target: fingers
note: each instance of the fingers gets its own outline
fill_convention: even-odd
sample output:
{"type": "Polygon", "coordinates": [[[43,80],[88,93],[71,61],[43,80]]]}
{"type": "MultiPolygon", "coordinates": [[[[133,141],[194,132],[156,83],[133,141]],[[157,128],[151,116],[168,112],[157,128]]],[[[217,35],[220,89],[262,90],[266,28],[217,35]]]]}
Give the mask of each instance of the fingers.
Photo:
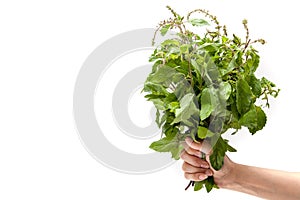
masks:
{"type": "Polygon", "coordinates": [[[204,180],[208,178],[208,177],[209,176],[204,173],[185,173],[184,176],[186,179],[194,181],[200,181],[204,180]]]}
{"type": "Polygon", "coordinates": [[[202,154],[199,150],[192,148],[187,144],[185,143],[183,143],[184,149],[188,154],[193,155],[197,157],[201,158],[202,154]]]}
{"type": "Polygon", "coordinates": [[[196,150],[199,150],[197,151],[202,152],[206,154],[210,154],[212,149],[211,148],[211,147],[208,141],[206,140],[205,140],[202,142],[198,142],[192,141],[194,140],[189,137],[188,136],[185,140],[185,141],[189,148],[196,150]]]}
{"type": "Polygon", "coordinates": [[[197,181],[201,181],[206,179],[207,177],[208,179],[208,176],[202,173],[185,173],[184,176],[187,180],[197,181]]]}
{"type": "MultiPolygon", "coordinates": [[[[209,169],[207,162],[198,158],[196,159],[199,160],[200,160],[207,164],[205,167],[202,167],[203,165],[201,167],[197,167],[194,165],[189,164],[188,162],[184,162],[182,166],[182,170],[185,172],[184,175],[186,179],[196,181],[200,181],[205,180],[208,176],[212,176],[213,175],[213,171],[210,169],[209,169]],[[207,166],[208,168],[206,168],[207,166]]],[[[195,157],[190,155],[189,155],[188,157],[195,157]]]]}
{"type": "Polygon", "coordinates": [[[185,172],[184,175],[186,179],[196,181],[200,181],[204,180],[209,177],[207,176],[211,176],[213,175],[213,171],[209,169],[198,167],[193,166],[186,162],[184,162],[182,166],[183,171],[185,172]]]}
{"type": "Polygon", "coordinates": [[[187,163],[196,167],[209,168],[209,166],[208,162],[199,158],[199,156],[195,156],[190,154],[186,151],[183,151],[180,156],[182,160],[183,160],[187,163]]]}
{"type": "Polygon", "coordinates": [[[184,175],[186,179],[196,181],[200,181],[204,180],[209,177],[207,176],[212,176],[214,172],[210,168],[210,163],[205,160],[201,159],[202,155],[201,151],[208,155],[206,157],[209,161],[209,153],[211,152],[211,148],[209,144],[209,143],[204,140],[203,142],[194,142],[191,138],[187,137],[185,140],[185,144],[183,142],[184,150],[181,154],[181,159],[185,161],[184,162],[182,166],[182,170],[185,172],[184,175]]]}
{"type": "Polygon", "coordinates": [[[209,176],[212,176],[213,175],[213,171],[209,169],[196,167],[191,165],[188,163],[184,162],[182,166],[182,170],[186,173],[203,173],[209,176]]]}
{"type": "Polygon", "coordinates": [[[190,137],[187,137],[185,140],[186,144],[191,148],[196,150],[200,150],[201,146],[201,143],[197,143],[193,141],[190,137]]]}

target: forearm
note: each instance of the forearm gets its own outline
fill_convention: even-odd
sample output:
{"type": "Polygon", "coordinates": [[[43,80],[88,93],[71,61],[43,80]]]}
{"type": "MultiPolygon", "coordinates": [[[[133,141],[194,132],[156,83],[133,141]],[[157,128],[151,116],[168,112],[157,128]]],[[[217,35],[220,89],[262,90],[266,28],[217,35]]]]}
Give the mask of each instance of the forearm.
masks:
{"type": "Polygon", "coordinates": [[[261,198],[273,200],[300,200],[300,174],[267,169],[248,166],[238,164],[234,164],[231,173],[226,178],[225,176],[223,180],[219,180],[219,187],[223,188],[237,191],[260,197],[261,198]]]}

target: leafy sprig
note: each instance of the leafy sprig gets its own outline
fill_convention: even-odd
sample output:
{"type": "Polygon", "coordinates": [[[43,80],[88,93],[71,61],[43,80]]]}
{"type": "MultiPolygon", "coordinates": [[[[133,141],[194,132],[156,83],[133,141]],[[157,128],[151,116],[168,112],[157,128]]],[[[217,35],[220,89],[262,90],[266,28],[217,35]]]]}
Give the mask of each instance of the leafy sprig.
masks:
{"type": "MultiPolygon", "coordinates": [[[[156,122],[162,130],[162,138],[152,143],[149,147],[159,152],[171,152],[173,159],[178,159],[183,147],[182,143],[186,137],[191,137],[197,142],[205,140],[211,144],[213,152],[210,156],[210,162],[215,170],[221,169],[226,151],[232,152],[237,151],[228,144],[228,140],[222,139],[222,134],[233,129],[235,133],[243,127],[248,128],[249,132],[254,134],[265,126],[267,119],[266,115],[262,108],[269,107],[269,96],[277,97],[279,90],[275,88],[275,84],[264,77],[259,78],[254,74],[259,66],[260,57],[257,50],[252,46],[256,43],[266,44],[263,39],[251,40],[247,20],[241,21],[246,32],[245,40],[235,35],[228,37],[226,26],[219,23],[217,17],[202,9],[197,9],[188,13],[186,18],[181,16],[168,6],[168,8],[174,16],[159,23],[158,27],[154,34],[153,45],[158,31],[163,37],[170,31],[176,32],[175,36],[160,43],[149,59],[153,64],[152,71],[145,81],[143,90],[148,93],[145,97],[154,104],[157,110],[156,122]],[[188,29],[188,25],[202,30],[206,27],[205,34],[197,34],[188,29]],[[193,13],[202,13],[205,18],[192,18],[193,13]],[[266,101],[262,106],[260,101],[266,101]]],[[[205,186],[208,192],[217,187],[212,176],[202,182],[192,182],[188,185],[194,185],[194,190],[199,190],[205,186]]]]}

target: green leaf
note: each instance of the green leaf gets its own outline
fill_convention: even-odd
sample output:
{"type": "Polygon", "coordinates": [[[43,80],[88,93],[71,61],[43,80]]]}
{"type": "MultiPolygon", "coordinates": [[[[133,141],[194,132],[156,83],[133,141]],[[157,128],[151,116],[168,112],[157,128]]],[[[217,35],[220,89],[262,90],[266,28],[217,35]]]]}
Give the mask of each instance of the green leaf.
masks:
{"type": "Polygon", "coordinates": [[[163,26],[160,31],[162,36],[165,36],[169,29],[170,29],[171,25],[170,24],[166,24],[168,25],[163,26]]]}
{"type": "Polygon", "coordinates": [[[193,59],[191,61],[192,66],[194,69],[197,75],[198,80],[199,79],[203,79],[200,77],[202,77],[202,73],[201,75],[202,70],[200,66],[201,65],[198,65],[197,61],[193,59]]]}
{"type": "Polygon", "coordinates": [[[161,46],[165,47],[166,46],[178,46],[179,47],[180,46],[180,42],[178,40],[174,39],[168,39],[164,41],[161,43],[161,46]]]}
{"type": "Polygon", "coordinates": [[[260,80],[256,78],[254,74],[252,74],[247,77],[247,81],[249,85],[251,88],[252,93],[258,98],[261,95],[262,89],[260,80]]]}
{"type": "Polygon", "coordinates": [[[206,119],[208,117],[209,117],[212,112],[214,108],[212,102],[213,94],[212,96],[208,88],[206,88],[202,91],[201,98],[201,103],[200,118],[202,121],[206,119]]]}
{"type": "Polygon", "coordinates": [[[226,54],[221,56],[223,60],[221,66],[222,64],[222,68],[219,69],[219,70],[221,74],[221,76],[223,76],[228,73],[233,71],[237,66],[238,65],[237,62],[240,52],[241,51],[237,51],[231,58],[232,53],[226,54]]]}
{"type": "Polygon", "coordinates": [[[157,94],[148,94],[143,97],[147,98],[147,100],[157,99],[161,99],[165,97],[165,95],[157,94]]]}
{"type": "Polygon", "coordinates": [[[230,106],[232,116],[231,114],[231,117],[230,124],[229,124],[231,128],[233,128],[237,130],[241,128],[241,126],[239,122],[239,114],[236,106],[236,102],[234,101],[233,101],[230,106]]]}
{"type": "Polygon", "coordinates": [[[272,82],[267,79],[268,78],[263,77],[261,80],[262,85],[272,87],[276,87],[276,85],[272,82]]]}
{"type": "Polygon", "coordinates": [[[150,148],[158,152],[171,152],[173,158],[177,160],[180,158],[180,154],[183,149],[183,147],[181,144],[181,142],[176,139],[175,138],[170,140],[170,139],[166,137],[154,142],[150,145],[150,148]]]}
{"type": "Polygon", "coordinates": [[[180,101],[180,108],[175,110],[175,118],[173,122],[171,123],[173,124],[177,123],[182,122],[189,126],[192,126],[191,122],[189,121],[190,119],[193,115],[197,115],[199,112],[199,110],[196,105],[194,99],[195,101],[195,95],[191,93],[187,93],[180,101]]]}
{"type": "Polygon", "coordinates": [[[168,88],[172,82],[184,79],[184,75],[180,73],[179,73],[174,69],[168,66],[164,65],[161,65],[157,70],[157,71],[149,75],[147,79],[145,84],[151,85],[156,84],[168,88]]]}
{"type": "Polygon", "coordinates": [[[176,109],[180,108],[180,106],[179,102],[172,102],[168,104],[167,103],[167,108],[170,109],[171,112],[175,112],[176,109]]]}
{"type": "Polygon", "coordinates": [[[215,83],[220,81],[221,76],[219,72],[219,70],[215,63],[209,55],[207,55],[206,58],[206,64],[205,73],[204,72],[205,77],[204,78],[207,85],[213,85],[215,83]]]}
{"type": "MultiPolygon", "coordinates": [[[[176,127],[169,124],[170,123],[165,123],[163,126],[162,130],[164,135],[169,139],[173,139],[179,131],[177,127],[176,129],[176,127]]],[[[166,121],[169,121],[169,119],[173,119],[172,117],[168,116],[167,117],[166,121]]]]}
{"type": "Polygon", "coordinates": [[[222,36],[222,43],[226,43],[229,39],[228,37],[224,36],[222,36]]]}
{"type": "Polygon", "coordinates": [[[189,52],[189,48],[192,46],[189,44],[183,44],[185,45],[181,45],[180,48],[180,52],[183,54],[188,54],[189,52]]]}
{"type": "Polygon", "coordinates": [[[261,108],[261,107],[256,106],[257,118],[257,131],[263,129],[264,125],[265,126],[267,119],[267,117],[265,113],[261,108]]]}
{"type": "Polygon", "coordinates": [[[220,95],[224,100],[228,100],[230,96],[232,91],[230,83],[226,82],[221,82],[219,86],[219,91],[220,95]]]}
{"type": "Polygon", "coordinates": [[[265,126],[267,118],[264,112],[260,107],[256,106],[253,105],[250,110],[241,117],[240,121],[239,121],[241,125],[246,127],[249,129],[250,133],[254,134],[265,126]]]}
{"type": "Polygon", "coordinates": [[[229,64],[228,65],[228,66],[225,72],[223,73],[226,74],[230,72],[235,69],[236,65],[236,60],[238,57],[238,53],[236,53],[232,58],[229,64]]]}
{"type": "Polygon", "coordinates": [[[259,65],[260,59],[259,55],[257,54],[255,50],[250,50],[249,57],[251,58],[248,58],[247,62],[247,66],[250,72],[250,73],[254,73],[257,69],[259,65]]]}
{"type": "Polygon", "coordinates": [[[165,110],[164,101],[160,99],[151,99],[151,100],[155,106],[157,110],[165,110]]]}
{"type": "Polygon", "coordinates": [[[236,92],[237,90],[236,96],[237,106],[238,112],[242,115],[247,112],[248,112],[252,103],[252,97],[253,95],[251,91],[250,87],[247,82],[243,79],[242,78],[237,81],[236,92]]]}
{"type": "Polygon", "coordinates": [[[200,19],[190,19],[189,22],[190,23],[194,26],[203,26],[210,25],[206,20],[200,19]]]}
{"type": "Polygon", "coordinates": [[[196,183],[195,181],[194,190],[194,191],[198,191],[202,189],[204,184],[204,182],[202,181],[197,181],[196,183]]]}
{"type": "Polygon", "coordinates": [[[155,121],[159,128],[161,127],[161,117],[160,112],[157,108],[156,113],[156,120],[155,121]]]}
{"type": "Polygon", "coordinates": [[[198,130],[197,135],[200,139],[203,139],[214,136],[214,133],[207,129],[207,128],[200,126],[198,126],[198,130]]]}
{"type": "Polygon", "coordinates": [[[227,143],[227,150],[230,152],[236,152],[238,151],[227,143]]]}
{"type": "Polygon", "coordinates": [[[212,54],[218,51],[221,46],[221,44],[216,43],[212,43],[208,42],[199,46],[199,49],[203,49],[208,52],[212,54]]]}
{"type": "Polygon", "coordinates": [[[209,193],[214,187],[217,188],[218,188],[216,184],[215,185],[213,176],[209,176],[205,181],[205,185],[207,193],[209,193]]]}
{"type": "Polygon", "coordinates": [[[202,189],[203,187],[204,185],[208,194],[213,188],[217,188],[218,190],[218,186],[214,183],[214,179],[213,176],[209,176],[208,178],[202,181],[196,181],[194,187],[194,191],[198,191],[202,189]]]}
{"type": "Polygon", "coordinates": [[[227,150],[230,150],[231,152],[235,152],[236,150],[228,144],[228,140],[225,140],[220,136],[218,140],[214,146],[213,147],[213,152],[210,157],[210,161],[213,168],[218,171],[219,170],[222,168],[224,161],[224,157],[227,150]]]}

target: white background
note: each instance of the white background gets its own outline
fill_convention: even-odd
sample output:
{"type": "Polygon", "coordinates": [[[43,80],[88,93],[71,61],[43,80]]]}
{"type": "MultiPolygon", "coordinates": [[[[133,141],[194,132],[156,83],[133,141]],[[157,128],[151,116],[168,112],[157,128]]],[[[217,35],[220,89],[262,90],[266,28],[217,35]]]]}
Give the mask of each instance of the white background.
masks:
{"type": "Polygon", "coordinates": [[[244,17],[248,19],[252,38],[261,37],[267,40],[267,45],[259,48],[262,59],[259,74],[263,74],[275,82],[282,90],[277,100],[271,102],[271,107],[268,111],[268,123],[264,130],[252,137],[245,130],[230,138],[231,144],[237,148],[238,152],[230,155],[233,160],[240,163],[270,168],[294,171],[300,171],[300,163],[298,158],[300,133],[298,127],[298,114],[300,110],[298,96],[299,88],[298,84],[300,68],[299,63],[299,33],[298,25],[299,13],[297,1],[225,0],[173,0],[167,1],[157,0],[147,1],[135,0],[119,1],[115,0],[105,1],[20,1],[13,0],[0,2],[0,199],[105,199],[181,199],[258,199],[244,194],[223,190],[218,190],[208,195],[204,192],[183,191],[188,181],[183,178],[179,163],[157,173],[144,175],[131,175],[119,173],[105,167],[92,158],[82,145],[76,131],[72,113],[72,94],[76,77],[85,59],[98,45],[115,35],[133,29],[155,27],[159,21],[171,15],[165,8],[168,3],[182,15],[195,8],[206,8],[219,17],[220,21],[228,25],[228,29],[239,34],[243,30],[241,22],[244,17]]]}

